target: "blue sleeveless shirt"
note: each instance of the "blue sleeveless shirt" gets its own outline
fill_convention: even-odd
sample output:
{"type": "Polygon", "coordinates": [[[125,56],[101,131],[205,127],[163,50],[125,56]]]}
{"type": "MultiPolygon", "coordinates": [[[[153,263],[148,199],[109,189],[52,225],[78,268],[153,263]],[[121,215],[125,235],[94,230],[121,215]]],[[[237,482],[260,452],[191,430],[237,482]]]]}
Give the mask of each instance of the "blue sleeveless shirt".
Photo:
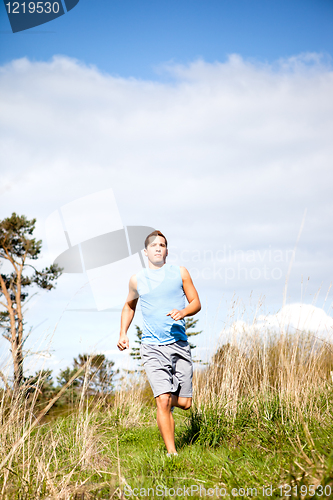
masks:
{"type": "Polygon", "coordinates": [[[161,268],[157,269],[144,268],[140,272],[136,274],[137,282],[137,290],[139,294],[141,309],[143,317],[143,333],[141,341],[145,344],[163,345],[173,343],[179,340],[187,341],[187,336],[185,332],[185,319],[176,321],[166,314],[175,309],[181,310],[185,308],[185,295],[179,266],[164,264],[161,268]]]}

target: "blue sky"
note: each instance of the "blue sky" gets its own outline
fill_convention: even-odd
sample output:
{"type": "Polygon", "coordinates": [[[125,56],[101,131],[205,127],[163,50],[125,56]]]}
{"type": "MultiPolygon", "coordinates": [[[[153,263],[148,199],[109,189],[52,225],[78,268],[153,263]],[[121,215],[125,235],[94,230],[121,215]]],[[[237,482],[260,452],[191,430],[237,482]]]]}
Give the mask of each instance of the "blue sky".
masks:
{"type": "Polygon", "coordinates": [[[62,54],[96,66],[101,70],[124,77],[157,78],[154,69],[164,62],[187,63],[201,57],[207,62],[224,61],[228,54],[235,53],[247,58],[270,62],[283,57],[288,57],[302,52],[333,53],[333,3],[329,0],[173,0],[132,1],[128,0],[80,0],[79,4],[67,14],[51,22],[17,34],[9,34],[10,27],[2,2],[0,27],[2,48],[0,62],[4,63],[20,57],[28,57],[34,60],[48,60],[55,54],[62,54]]]}
{"type": "MultiPolygon", "coordinates": [[[[236,318],[251,323],[259,305],[273,325],[280,322],[286,276],[288,280],[286,303],[295,313],[292,323],[297,326],[297,304],[302,302],[305,316],[313,316],[313,304],[332,317],[332,291],[328,292],[333,274],[332,188],[333,122],[333,4],[330,0],[272,1],[123,1],[81,0],[75,8],[58,19],[33,29],[12,35],[3,4],[0,4],[0,105],[1,197],[0,218],[15,212],[37,218],[36,234],[44,243],[40,267],[52,262],[52,249],[47,243],[48,216],[79,199],[112,189],[123,225],[155,226],[166,234],[170,245],[169,262],[189,268],[202,300],[203,310],[198,314],[199,328],[205,332],[199,344],[198,358],[216,346],[221,332],[236,318]]],[[[87,275],[66,275],[61,276],[56,291],[34,297],[26,316],[28,326],[36,327],[27,345],[34,353],[40,340],[49,335],[52,355],[45,362],[55,370],[68,365],[77,353],[100,348],[121,366],[124,358],[114,348],[119,334],[120,313],[68,312],[72,309],[96,307],[87,275]]],[[[77,225],[85,230],[84,221],[77,212],[77,225]]],[[[8,347],[3,339],[0,347],[5,356],[8,347]]],[[[139,313],[130,330],[141,321],[139,313]]]]}

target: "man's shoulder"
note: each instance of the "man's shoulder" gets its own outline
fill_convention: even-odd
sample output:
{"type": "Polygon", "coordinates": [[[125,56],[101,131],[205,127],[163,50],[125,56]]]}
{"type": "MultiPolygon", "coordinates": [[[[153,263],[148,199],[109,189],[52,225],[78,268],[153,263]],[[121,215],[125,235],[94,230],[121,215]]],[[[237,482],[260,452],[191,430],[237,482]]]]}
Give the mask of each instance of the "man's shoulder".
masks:
{"type": "Polygon", "coordinates": [[[130,287],[135,288],[136,290],[137,286],[137,274],[133,274],[130,278],[129,283],[130,287]]]}
{"type": "Polygon", "coordinates": [[[190,277],[189,271],[183,266],[179,266],[180,271],[182,279],[188,279],[186,278],[190,277]]]}

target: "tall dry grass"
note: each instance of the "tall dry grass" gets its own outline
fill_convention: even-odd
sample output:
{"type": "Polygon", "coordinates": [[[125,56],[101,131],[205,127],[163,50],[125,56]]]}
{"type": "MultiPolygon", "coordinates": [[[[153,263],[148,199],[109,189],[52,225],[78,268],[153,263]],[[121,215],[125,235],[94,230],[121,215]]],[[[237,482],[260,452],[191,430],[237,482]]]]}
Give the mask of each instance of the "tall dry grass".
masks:
{"type": "Polygon", "coordinates": [[[119,457],[109,451],[109,443],[104,439],[105,430],[114,429],[113,439],[117,441],[117,426],[128,427],[139,425],[143,406],[143,393],[147,384],[144,379],[129,380],[125,378],[115,394],[104,394],[94,399],[86,392],[89,384],[87,368],[80,399],[76,408],[65,418],[58,418],[52,421],[52,425],[44,421],[44,416],[60,396],[61,390],[41,412],[36,412],[37,389],[31,398],[27,398],[26,391],[23,387],[21,393],[14,395],[11,391],[2,390],[0,406],[0,497],[5,499],[18,498],[36,499],[45,498],[68,500],[84,492],[86,498],[89,498],[89,484],[94,477],[92,488],[106,488],[116,491],[118,485],[124,482],[120,472],[119,457]]]}
{"type": "Polygon", "coordinates": [[[255,404],[260,398],[275,397],[287,404],[289,415],[299,411],[311,414],[318,411],[315,394],[323,394],[327,388],[333,384],[333,344],[318,338],[309,332],[290,333],[269,331],[263,332],[254,327],[249,330],[244,328],[242,332],[238,331],[232,335],[227,343],[218,348],[207,369],[195,373],[193,380],[196,405],[200,406],[223,405],[224,410],[231,414],[235,414],[240,403],[246,398],[255,404]]]}
{"type": "MultiPolygon", "coordinates": [[[[90,385],[86,378],[75,416],[57,419],[50,425],[44,422],[42,413],[36,413],[37,390],[29,402],[23,393],[14,397],[9,391],[3,390],[0,405],[0,462],[2,466],[0,484],[2,498],[51,499],[69,500],[84,491],[87,499],[91,488],[108,488],[108,493],[116,494],[118,486],[124,484],[118,451],[111,454],[108,439],[118,443],[118,428],[126,429],[152,422],[154,417],[145,377],[123,376],[121,385],[116,392],[92,401],[84,390],[90,385]]],[[[194,373],[194,403],[204,411],[213,406],[231,416],[235,416],[244,401],[251,406],[259,419],[265,417],[261,402],[274,397],[283,409],[283,419],[292,419],[303,424],[312,448],[311,438],[305,422],[310,417],[323,418],[323,399],[328,387],[332,387],[333,357],[333,346],[306,332],[300,332],[296,334],[263,332],[253,327],[250,332],[245,330],[230,337],[228,343],[220,347],[206,368],[194,373]]]]}

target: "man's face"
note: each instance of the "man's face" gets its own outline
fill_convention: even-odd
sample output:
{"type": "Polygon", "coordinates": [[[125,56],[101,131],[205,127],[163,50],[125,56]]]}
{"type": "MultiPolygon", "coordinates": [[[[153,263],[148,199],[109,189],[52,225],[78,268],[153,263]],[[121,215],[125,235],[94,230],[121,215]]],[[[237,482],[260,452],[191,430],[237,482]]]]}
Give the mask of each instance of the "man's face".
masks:
{"type": "Polygon", "coordinates": [[[144,248],[144,252],[150,262],[154,265],[158,267],[162,266],[165,262],[166,258],[168,254],[168,250],[167,250],[164,237],[159,236],[149,238],[149,243],[146,250],[144,248]]]}

